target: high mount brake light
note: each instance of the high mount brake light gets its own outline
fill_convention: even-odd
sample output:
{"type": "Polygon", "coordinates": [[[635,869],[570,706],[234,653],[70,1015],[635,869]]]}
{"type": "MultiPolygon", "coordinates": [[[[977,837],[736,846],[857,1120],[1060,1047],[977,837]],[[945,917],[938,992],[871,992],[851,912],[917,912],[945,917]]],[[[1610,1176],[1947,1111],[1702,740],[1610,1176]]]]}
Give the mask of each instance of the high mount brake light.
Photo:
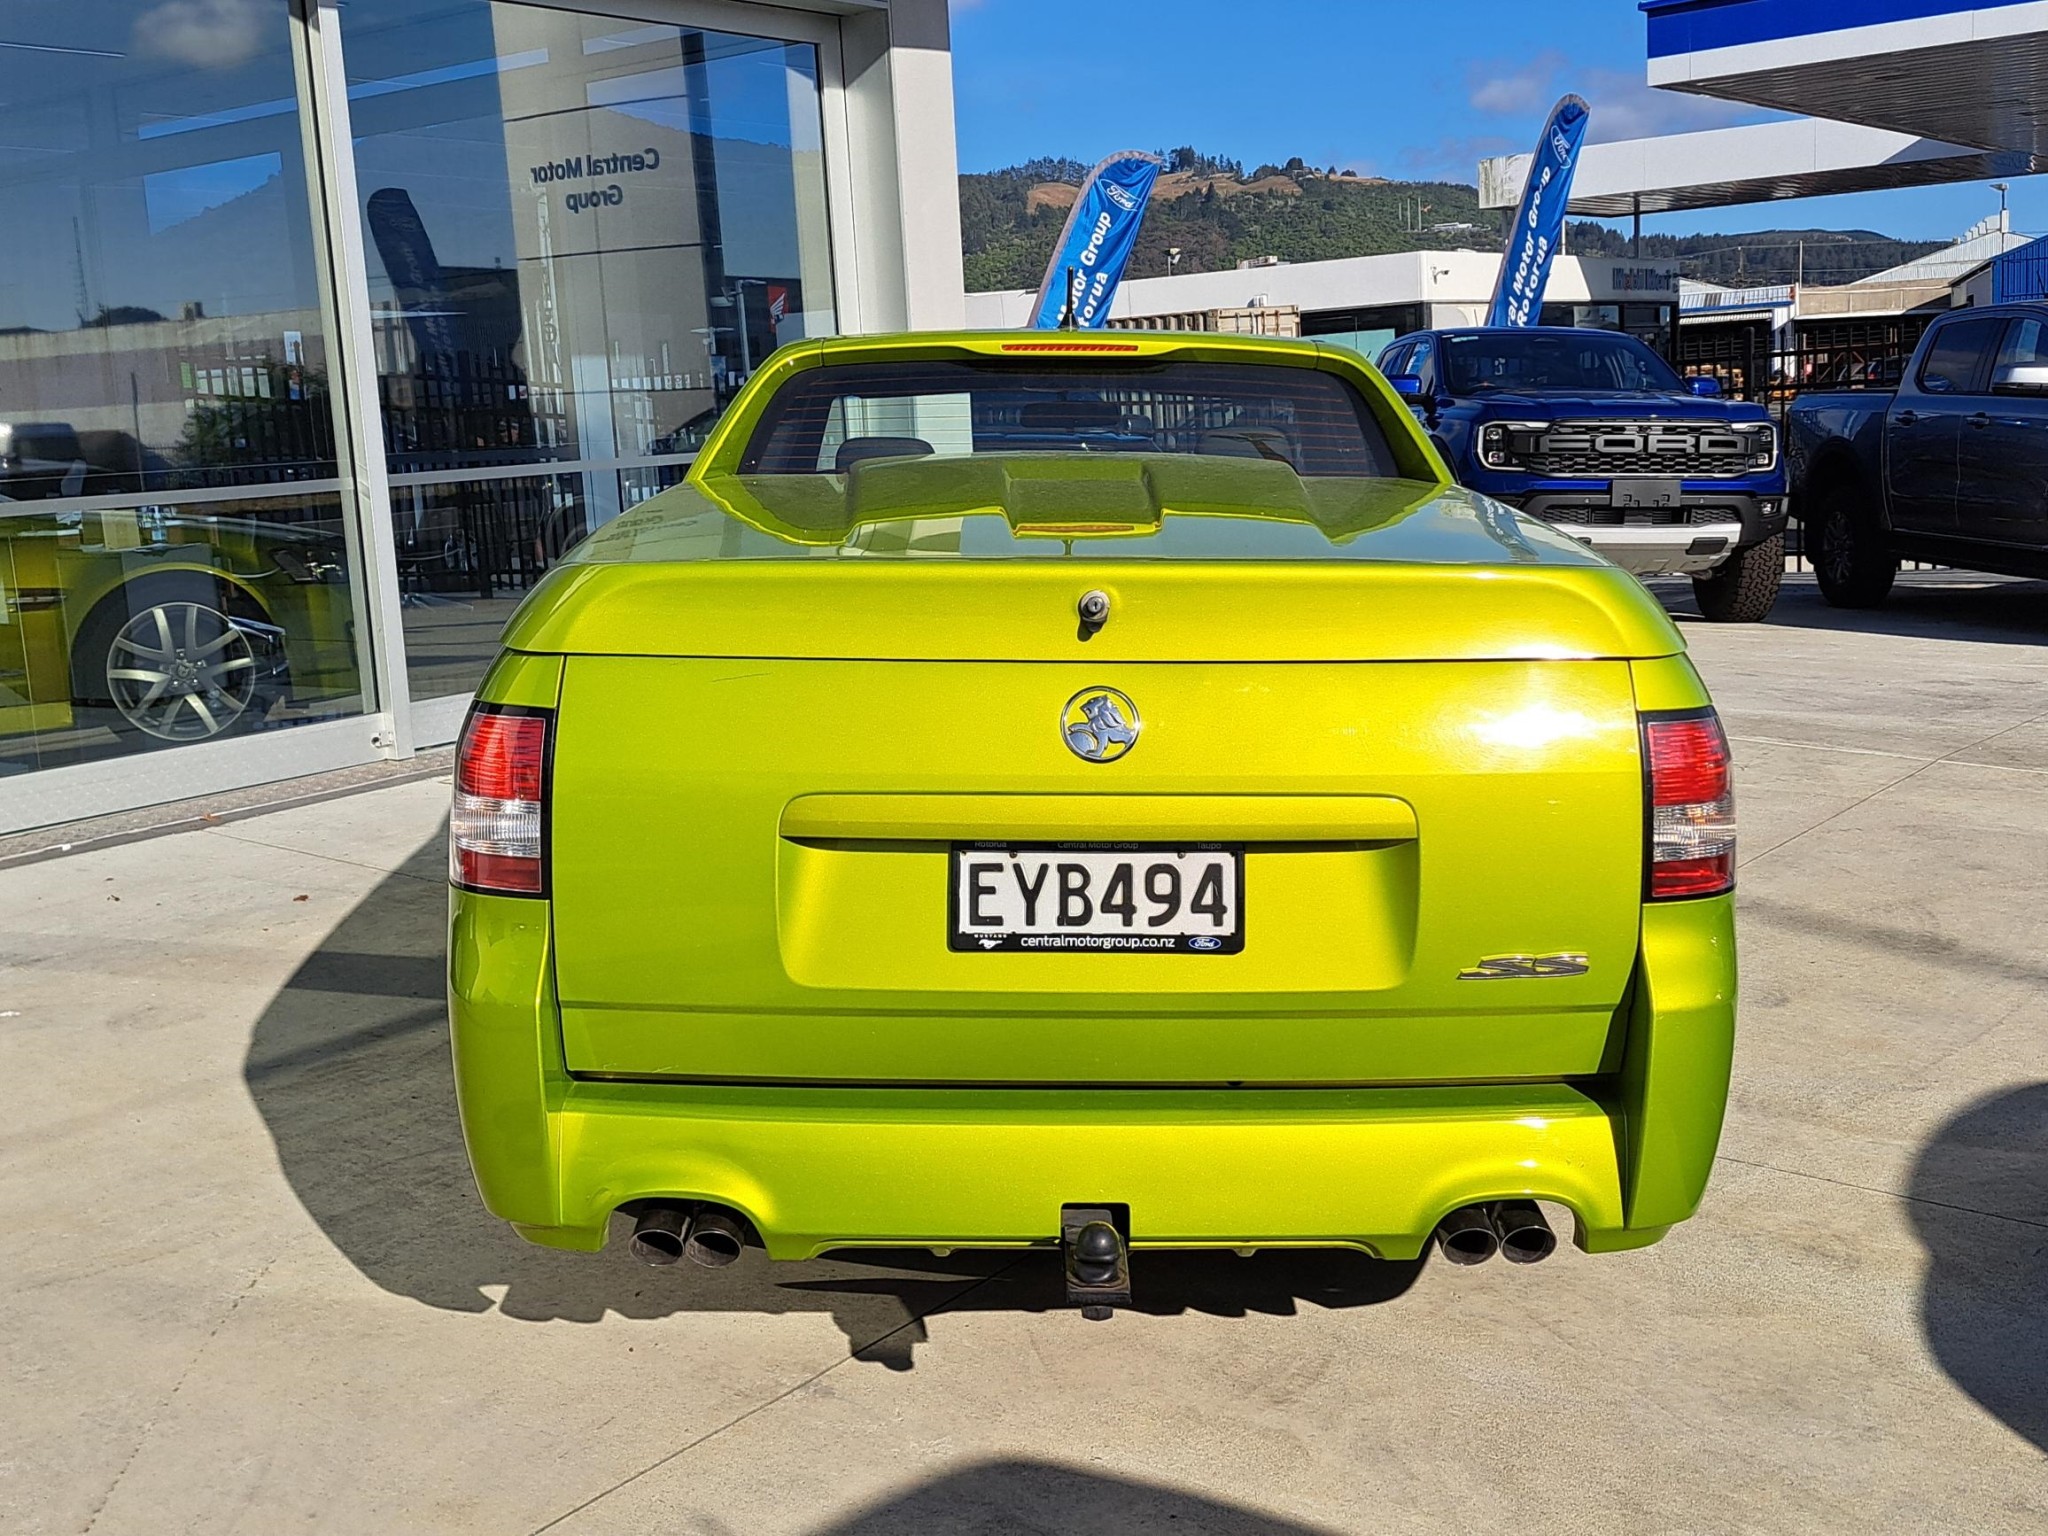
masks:
{"type": "Polygon", "coordinates": [[[1001,350],[1007,352],[1106,353],[1137,353],[1142,349],[1135,343],[1088,341],[1021,341],[1001,343],[1001,350]]]}
{"type": "Polygon", "coordinates": [[[542,896],[546,894],[545,844],[549,711],[478,704],[466,721],[459,745],[450,822],[450,880],[467,890],[499,895],[542,896]]]}
{"type": "Polygon", "coordinates": [[[1718,716],[1711,709],[1650,713],[1642,715],[1643,756],[1649,810],[1646,895],[1650,901],[1718,895],[1733,889],[1736,839],[1730,753],[1718,716]]]}

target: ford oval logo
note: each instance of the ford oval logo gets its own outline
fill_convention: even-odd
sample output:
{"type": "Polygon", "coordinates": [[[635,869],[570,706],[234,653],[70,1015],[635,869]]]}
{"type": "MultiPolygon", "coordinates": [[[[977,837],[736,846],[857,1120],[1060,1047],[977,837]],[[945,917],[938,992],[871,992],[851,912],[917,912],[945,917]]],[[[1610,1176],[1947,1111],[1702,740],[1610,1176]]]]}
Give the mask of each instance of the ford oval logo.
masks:
{"type": "Polygon", "coordinates": [[[1206,952],[1218,950],[1223,947],[1223,941],[1218,937],[1211,935],[1194,935],[1187,940],[1189,949],[1206,952]]]}

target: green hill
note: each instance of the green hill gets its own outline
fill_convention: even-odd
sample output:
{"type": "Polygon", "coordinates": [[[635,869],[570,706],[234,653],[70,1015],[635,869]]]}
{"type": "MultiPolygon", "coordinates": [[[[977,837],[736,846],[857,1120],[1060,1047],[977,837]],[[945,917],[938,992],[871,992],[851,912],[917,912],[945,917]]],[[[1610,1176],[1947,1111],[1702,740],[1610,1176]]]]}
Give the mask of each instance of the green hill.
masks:
{"type": "MultiPolygon", "coordinates": [[[[1157,186],[1127,275],[1152,276],[1167,272],[1169,247],[1180,248],[1179,272],[1218,270],[1261,255],[1304,261],[1422,249],[1500,249],[1502,212],[1478,207],[1476,187],[1452,182],[1392,182],[1308,167],[1298,159],[1245,172],[1241,165],[1183,148],[1168,153],[1169,169],[1157,186]]],[[[959,178],[967,286],[970,291],[1037,287],[1087,167],[1076,161],[1047,159],[959,178]]],[[[1803,257],[1805,281],[1822,285],[1850,282],[1939,248],[1940,242],[1901,241],[1869,231],[1769,230],[1737,236],[1645,234],[1642,256],[1680,259],[1685,275],[1725,284],[1769,284],[1796,281],[1803,257]]],[[[1577,254],[1628,255],[1627,233],[1583,220],[1570,228],[1566,248],[1577,254]]]]}

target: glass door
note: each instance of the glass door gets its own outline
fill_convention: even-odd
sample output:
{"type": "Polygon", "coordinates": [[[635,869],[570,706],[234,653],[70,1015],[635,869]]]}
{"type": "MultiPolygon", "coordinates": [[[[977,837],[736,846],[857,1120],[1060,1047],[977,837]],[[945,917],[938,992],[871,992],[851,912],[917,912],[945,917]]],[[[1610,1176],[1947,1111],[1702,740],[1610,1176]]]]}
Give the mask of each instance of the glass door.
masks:
{"type": "Polygon", "coordinates": [[[344,44],[409,681],[415,700],[467,694],[480,678],[511,609],[553,563],[592,529],[677,481],[738,387],[778,344],[834,331],[817,48],[815,44],[492,0],[350,0],[344,44]]]}

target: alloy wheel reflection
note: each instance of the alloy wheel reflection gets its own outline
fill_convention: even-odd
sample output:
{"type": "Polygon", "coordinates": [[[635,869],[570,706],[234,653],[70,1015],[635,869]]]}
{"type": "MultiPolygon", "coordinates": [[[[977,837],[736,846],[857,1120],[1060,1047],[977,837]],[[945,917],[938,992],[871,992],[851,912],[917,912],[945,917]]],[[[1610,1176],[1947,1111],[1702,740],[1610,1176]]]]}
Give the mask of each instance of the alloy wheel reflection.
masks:
{"type": "Polygon", "coordinates": [[[105,676],[115,708],[132,727],[161,741],[178,742],[200,740],[223,734],[241,718],[254,699],[258,667],[248,638],[226,614],[197,602],[164,602],[141,611],[120,628],[110,645],[105,676]]]}

